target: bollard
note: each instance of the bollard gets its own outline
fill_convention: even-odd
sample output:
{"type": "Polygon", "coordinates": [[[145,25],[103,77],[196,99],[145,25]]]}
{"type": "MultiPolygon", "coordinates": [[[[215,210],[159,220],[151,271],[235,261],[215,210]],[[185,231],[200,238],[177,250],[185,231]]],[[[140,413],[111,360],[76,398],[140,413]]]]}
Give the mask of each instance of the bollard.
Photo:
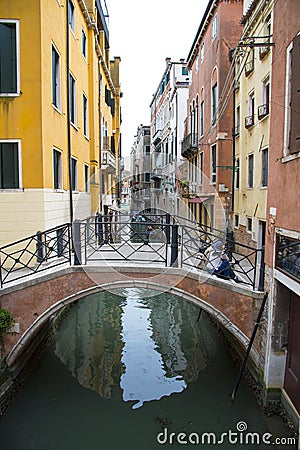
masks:
{"type": "Polygon", "coordinates": [[[264,285],[265,267],[264,254],[265,250],[264,247],[262,247],[261,252],[260,264],[259,281],[258,286],[258,290],[262,292],[264,291],[264,285]]]}
{"type": "Polygon", "coordinates": [[[172,233],[171,252],[171,266],[174,267],[178,267],[178,224],[173,224],[172,227],[172,233]]]}
{"type": "Polygon", "coordinates": [[[39,230],[37,233],[37,262],[41,263],[42,261],[43,263],[43,243],[42,236],[43,236],[41,232],[39,230]]]}
{"type": "Polygon", "coordinates": [[[166,243],[167,245],[170,244],[170,214],[168,213],[166,213],[165,231],[166,239],[166,243]]]}
{"type": "Polygon", "coordinates": [[[76,219],[73,223],[73,238],[74,258],[74,265],[81,265],[82,262],[81,257],[81,239],[80,232],[81,224],[80,220],[76,219]]]}

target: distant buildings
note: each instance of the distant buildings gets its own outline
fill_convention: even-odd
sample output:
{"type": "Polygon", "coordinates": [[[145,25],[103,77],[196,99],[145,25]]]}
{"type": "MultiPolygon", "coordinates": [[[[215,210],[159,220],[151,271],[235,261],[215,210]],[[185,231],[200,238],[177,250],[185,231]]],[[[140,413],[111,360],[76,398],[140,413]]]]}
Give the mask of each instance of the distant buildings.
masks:
{"type": "Polygon", "coordinates": [[[168,57],[166,68],[151,103],[151,206],[157,211],[169,212],[192,219],[211,228],[222,229],[239,244],[265,250],[265,258],[259,257],[258,264],[265,268],[265,290],[269,295],[261,327],[260,367],[266,402],[281,401],[297,428],[300,414],[300,345],[298,320],[300,315],[300,211],[299,196],[300,151],[300,71],[300,2],[295,0],[256,0],[232,1],[210,0],[200,24],[186,61],[173,64],[168,57]]]}
{"type": "Polygon", "coordinates": [[[85,2],[76,0],[45,2],[40,1],[28,4],[21,1],[2,0],[0,6],[0,175],[0,202],[1,208],[0,245],[73,220],[86,217],[113,203],[113,199],[118,197],[119,162],[120,152],[120,93],[119,70],[120,58],[109,60],[109,39],[106,19],[100,0],[89,0],[85,2]]]}

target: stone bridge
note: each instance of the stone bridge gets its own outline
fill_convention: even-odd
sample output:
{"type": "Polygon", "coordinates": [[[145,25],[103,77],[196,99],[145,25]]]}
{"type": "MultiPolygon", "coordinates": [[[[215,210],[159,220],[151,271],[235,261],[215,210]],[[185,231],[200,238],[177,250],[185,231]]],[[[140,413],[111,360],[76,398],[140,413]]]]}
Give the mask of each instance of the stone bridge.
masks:
{"type": "MultiPolygon", "coordinates": [[[[263,297],[263,293],[233,282],[220,279],[214,276],[209,276],[203,271],[195,271],[182,268],[167,267],[148,267],[144,264],[132,266],[118,265],[103,265],[81,266],[75,265],[67,267],[53,269],[47,273],[38,274],[25,281],[20,280],[7,287],[1,288],[0,306],[12,312],[19,332],[7,334],[3,339],[4,355],[8,366],[12,366],[18,361],[29,344],[47,322],[58,312],[67,305],[77,301],[95,292],[123,287],[139,287],[170,292],[185,301],[190,301],[206,311],[224,326],[244,349],[248,344],[263,297]]],[[[250,356],[256,367],[261,365],[259,358],[263,337],[259,332],[250,356]]]]}

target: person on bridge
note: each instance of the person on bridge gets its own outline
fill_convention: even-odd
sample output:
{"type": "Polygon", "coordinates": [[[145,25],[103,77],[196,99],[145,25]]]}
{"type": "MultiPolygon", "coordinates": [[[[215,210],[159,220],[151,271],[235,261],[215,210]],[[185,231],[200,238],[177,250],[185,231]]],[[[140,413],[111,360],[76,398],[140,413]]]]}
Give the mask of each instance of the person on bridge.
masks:
{"type": "Polygon", "coordinates": [[[231,279],[238,283],[240,282],[239,278],[237,277],[232,268],[228,257],[226,253],[221,254],[221,262],[217,269],[212,273],[214,274],[221,278],[229,280],[231,279]]]}
{"type": "Polygon", "coordinates": [[[213,242],[207,249],[204,254],[207,259],[206,270],[211,273],[215,273],[213,272],[220,266],[221,262],[221,257],[224,252],[225,246],[221,240],[216,240],[218,241],[213,242]]]}

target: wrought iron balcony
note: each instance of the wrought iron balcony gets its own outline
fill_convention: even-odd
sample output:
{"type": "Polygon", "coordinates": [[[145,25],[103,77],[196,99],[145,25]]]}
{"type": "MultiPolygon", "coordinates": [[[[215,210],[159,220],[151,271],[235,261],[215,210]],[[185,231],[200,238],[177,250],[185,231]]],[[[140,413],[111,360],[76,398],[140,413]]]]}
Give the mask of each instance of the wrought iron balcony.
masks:
{"type": "Polygon", "coordinates": [[[254,115],[250,115],[250,116],[245,117],[245,128],[248,129],[254,125],[254,115]]]}
{"type": "Polygon", "coordinates": [[[187,157],[197,152],[198,148],[198,134],[196,133],[191,133],[184,137],[182,144],[181,153],[183,157],[187,157]]]}
{"type": "Polygon", "coordinates": [[[116,170],[116,161],[115,156],[110,152],[112,151],[105,150],[101,152],[101,169],[107,171],[107,173],[114,173],[116,170]]]}
{"type": "Polygon", "coordinates": [[[263,118],[269,114],[269,105],[268,103],[266,104],[260,105],[258,108],[258,118],[259,120],[263,118]]]}
{"type": "Polygon", "coordinates": [[[245,75],[248,76],[254,71],[254,59],[252,59],[246,63],[245,68],[245,75]]]}
{"type": "Polygon", "coordinates": [[[162,137],[162,130],[157,130],[154,135],[152,139],[153,144],[156,146],[159,144],[160,144],[162,137]]]}
{"type": "Polygon", "coordinates": [[[160,168],[155,168],[152,170],[151,177],[154,180],[158,179],[157,180],[162,178],[162,168],[158,167],[160,168]]]}

